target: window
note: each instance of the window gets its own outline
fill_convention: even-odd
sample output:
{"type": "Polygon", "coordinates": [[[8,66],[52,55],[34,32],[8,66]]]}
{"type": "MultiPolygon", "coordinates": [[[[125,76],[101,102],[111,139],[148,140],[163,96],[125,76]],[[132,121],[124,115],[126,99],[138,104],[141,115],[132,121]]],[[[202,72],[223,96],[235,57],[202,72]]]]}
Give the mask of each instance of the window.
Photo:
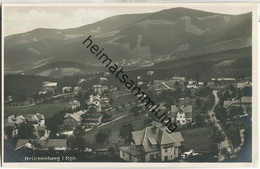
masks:
{"type": "Polygon", "coordinates": [[[165,154],[167,152],[167,148],[165,148],[165,154]]]}
{"type": "Polygon", "coordinates": [[[181,121],[184,123],[185,123],[185,120],[181,121]]]}
{"type": "Polygon", "coordinates": [[[150,154],[150,158],[151,160],[154,159],[154,154],[150,154]]]}
{"type": "Polygon", "coordinates": [[[123,156],[125,156],[125,153],[123,151],[123,156]]]}

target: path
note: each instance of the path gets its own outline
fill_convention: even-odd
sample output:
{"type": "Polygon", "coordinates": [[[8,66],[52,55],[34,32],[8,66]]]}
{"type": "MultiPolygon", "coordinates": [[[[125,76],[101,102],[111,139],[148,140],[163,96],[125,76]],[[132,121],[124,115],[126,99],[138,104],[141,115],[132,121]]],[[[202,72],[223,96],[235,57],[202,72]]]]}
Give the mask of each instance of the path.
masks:
{"type": "Polygon", "coordinates": [[[215,98],[215,103],[212,109],[208,113],[210,117],[210,121],[213,122],[213,123],[220,131],[224,136],[224,140],[223,141],[219,143],[219,155],[218,160],[221,161],[225,160],[225,155],[221,153],[220,149],[226,148],[228,152],[232,154],[233,152],[233,144],[232,146],[231,142],[228,138],[222,127],[219,123],[219,121],[215,116],[215,114],[214,110],[215,106],[219,103],[219,98],[217,94],[217,91],[215,90],[214,89],[213,94],[215,98]]]}

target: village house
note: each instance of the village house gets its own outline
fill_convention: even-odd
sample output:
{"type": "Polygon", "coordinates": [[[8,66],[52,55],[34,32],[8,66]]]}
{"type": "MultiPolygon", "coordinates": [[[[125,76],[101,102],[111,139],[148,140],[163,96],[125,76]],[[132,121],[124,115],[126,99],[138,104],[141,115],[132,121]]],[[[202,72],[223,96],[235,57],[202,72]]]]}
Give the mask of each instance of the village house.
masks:
{"type": "Polygon", "coordinates": [[[64,118],[63,122],[65,126],[71,127],[75,127],[79,125],[80,125],[82,120],[81,115],[80,115],[77,113],[66,113],[64,117],[64,118]]]}
{"type": "Polygon", "coordinates": [[[101,121],[103,116],[101,115],[103,114],[97,113],[88,113],[84,115],[83,118],[82,123],[85,127],[90,128],[96,127],[100,125],[102,123],[101,121]]]}
{"type": "Polygon", "coordinates": [[[149,71],[148,70],[147,75],[153,75],[154,73],[154,71],[149,71]]]}
{"type": "Polygon", "coordinates": [[[240,96],[252,97],[252,86],[251,82],[247,81],[249,82],[237,83],[237,89],[239,90],[240,96]]]}
{"type": "Polygon", "coordinates": [[[172,77],[172,80],[181,81],[185,81],[187,79],[184,77],[172,77]]]}
{"type": "Polygon", "coordinates": [[[82,93],[82,88],[80,86],[76,86],[75,88],[74,86],[74,95],[79,95],[79,93],[82,93]]]}
{"type": "Polygon", "coordinates": [[[62,90],[63,95],[65,93],[71,93],[72,91],[72,87],[63,87],[62,90]]]}
{"type": "Polygon", "coordinates": [[[176,158],[180,157],[181,149],[181,144],[184,140],[181,133],[179,132],[172,133],[168,133],[166,127],[161,125],[161,124],[156,122],[152,122],[152,126],[146,127],[145,129],[137,131],[132,132],[132,136],[133,140],[129,146],[119,147],[120,151],[120,158],[126,161],[137,162],[161,161],[170,161],[175,159],[176,158]]]}
{"type": "Polygon", "coordinates": [[[173,121],[179,125],[183,125],[192,123],[193,119],[192,105],[173,105],[171,106],[171,110],[168,114],[170,115],[168,116],[172,118],[172,122],[173,121]]]}
{"type": "Polygon", "coordinates": [[[69,103],[69,107],[71,110],[75,110],[76,108],[80,107],[80,102],[74,99],[75,100],[73,100],[69,103]]]}
{"type": "Polygon", "coordinates": [[[57,151],[65,151],[67,148],[67,139],[48,139],[42,140],[36,139],[38,140],[26,139],[18,139],[15,150],[19,150],[24,148],[27,149],[31,149],[36,150],[34,149],[45,150],[49,150],[51,149],[57,151]]]}
{"type": "MultiPolygon", "coordinates": [[[[11,131],[11,135],[10,135],[12,138],[17,137],[18,133],[18,126],[24,123],[25,123],[26,120],[24,116],[20,115],[19,116],[13,115],[9,116],[8,117],[5,121],[5,126],[4,124],[5,130],[7,130],[11,131]]],[[[6,132],[5,134],[7,134],[6,132]]]]}
{"type": "Polygon", "coordinates": [[[104,72],[104,76],[107,77],[105,76],[110,76],[110,73],[108,72],[104,72]]]}
{"type": "Polygon", "coordinates": [[[86,83],[86,79],[79,79],[78,84],[80,85],[84,83],[85,81],[86,83]]]}
{"type": "Polygon", "coordinates": [[[57,82],[55,82],[45,81],[44,83],[43,81],[42,88],[42,92],[46,92],[52,94],[53,95],[57,93],[57,82]]]}
{"type": "Polygon", "coordinates": [[[234,78],[211,78],[211,81],[215,82],[216,80],[220,82],[234,82],[237,80],[234,78]]]}
{"type": "Polygon", "coordinates": [[[102,110],[101,101],[100,95],[95,95],[97,96],[91,95],[90,94],[88,104],[90,107],[93,106],[97,109],[98,113],[99,112],[102,110]]]}
{"type": "Polygon", "coordinates": [[[165,81],[161,80],[154,80],[152,84],[151,83],[147,85],[152,87],[149,87],[155,91],[155,92],[160,93],[162,92],[160,91],[171,90],[175,90],[175,83],[178,81],[174,80],[169,80],[165,81]]]}
{"type": "Polygon", "coordinates": [[[232,107],[233,106],[242,107],[244,111],[242,112],[247,113],[252,113],[252,97],[244,97],[246,96],[239,98],[241,99],[236,99],[224,101],[224,102],[223,106],[228,109],[232,107]]]}
{"type": "Polygon", "coordinates": [[[103,93],[104,91],[108,89],[108,87],[107,86],[97,85],[93,85],[93,89],[94,93],[99,94],[103,93]]]}
{"type": "Polygon", "coordinates": [[[25,116],[26,120],[26,123],[31,125],[40,126],[45,126],[45,119],[43,115],[39,113],[35,113],[37,114],[29,114],[25,116]]]}
{"type": "Polygon", "coordinates": [[[105,77],[100,77],[99,81],[101,82],[99,83],[103,83],[107,82],[107,78],[105,77]]]}

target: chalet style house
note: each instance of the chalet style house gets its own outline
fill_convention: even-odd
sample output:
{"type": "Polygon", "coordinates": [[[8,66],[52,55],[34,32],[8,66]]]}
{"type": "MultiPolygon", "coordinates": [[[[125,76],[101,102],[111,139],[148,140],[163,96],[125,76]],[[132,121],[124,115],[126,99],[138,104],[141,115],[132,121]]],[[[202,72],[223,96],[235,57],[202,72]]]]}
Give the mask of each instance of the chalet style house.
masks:
{"type": "Polygon", "coordinates": [[[120,158],[126,161],[137,162],[161,161],[170,161],[175,159],[176,158],[180,157],[181,149],[181,142],[183,142],[184,141],[181,133],[180,132],[170,133],[166,132],[167,128],[159,123],[156,122],[152,122],[152,126],[146,127],[145,129],[137,131],[132,132],[132,136],[133,140],[129,146],[119,147],[120,151],[120,158]]]}
{"type": "Polygon", "coordinates": [[[171,111],[169,113],[169,117],[171,117],[173,121],[179,125],[183,125],[192,123],[193,120],[192,105],[172,105],[171,107],[171,111]]]}

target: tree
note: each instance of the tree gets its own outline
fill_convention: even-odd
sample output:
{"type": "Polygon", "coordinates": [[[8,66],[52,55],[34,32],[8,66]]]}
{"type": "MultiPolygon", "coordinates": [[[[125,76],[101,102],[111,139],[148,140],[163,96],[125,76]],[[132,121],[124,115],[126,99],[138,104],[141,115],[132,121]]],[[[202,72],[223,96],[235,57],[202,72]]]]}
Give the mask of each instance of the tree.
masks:
{"type": "Polygon", "coordinates": [[[71,149],[76,149],[80,151],[84,151],[86,147],[86,142],[83,137],[79,136],[71,136],[73,137],[69,137],[68,140],[68,147],[73,148],[71,149]]]}
{"type": "Polygon", "coordinates": [[[102,131],[102,130],[95,135],[96,142],[100,144],[105,144],[103,143],[108,142],[108,139],[110,135],[110,132],[108,131],[102,131]]]}
{"type": "Polygon", "coordinates": [[[209,83],[205,81],[203,84],[203,86],[207,86],[208,84],[209,83]]]}
{"type": "Polygon", "coordinates": [[[242,107],[234,106],[233,105],[230,109],[229,113],[231,117],[238,116],[239,115],[243,115],[243,111],[244,111],[242,107]]]}
{"type": "Polygon", "coordinates": [[[112,117],[110,114],[104,112],[102,118],[102,122],[106,122],[107,121],[112,117]]]}
{"type": "Polygon", "coordinates": [[[217,105],[214,109],[215,115],[216,113],[216,118],[223,122],[225,122],[227,118],[227,112],[226,108],[223,107],[219,105],[217,105]]]}
{"type": "Polygon", "coordinates": [[[84,130],[82,125],[78,126],[76,126],[73,132],[73,134],[78,135],[84,135],[85,134],[85,130],[84,130]]]}
{"type": "Polygon", "coordinates": [[[226,157],[224,158],[230,157],[231,154],[230,153],[226,147],[224,147],[219,151],[221,151],[221,155],[222,154],[226,157]]]}
{"type": "Polygon", "coordinates": [[[93,113],[97,113],[97,109],[94,107],[90,107],[88,112],[93,113]]]}
{"type": "Polygon", "coordinates": [[[120,138],[125,140],[125,144],[127,144],[127,145],[131,142],[132,138],[132,131],[134,131],[133,125],[130,123],[126,124],[124,124],[121,128],[119,134],[119,136],[120,138]]]}
{"type": "Polygon", "coordinates": [[[195,119],[197,126],[203,126],[205,122],[205,118],[200,114],[199,113],[196,117],[195,115],[195,119]]]}
{"type": "Polygon", "coordinates": [[[31,125],[25,124],[21,124],[18,128],[18,138],[21,139],[29,139],[34,137],[33,131],[34,129],[35,128],[31,125]]]}
{"type": "Polygon", "coordinates": [[[222,142],[223,140],[224,142],[224,138],[225,139],[223,134],[219,129],[218,127],[214,126],[212,129],[213,135],[213,139],[218,143],[222,142]]]}
{"type": "Polygon", "coordinates": [[[180,85],[180,84],[177,80],[174,85],[174,87],[179,87],[180,85]]]}
{"type": "Polygon", "coordinates": [[[186,87],[189,83],[188,81],[184,81],[183,85],[186,87]]]}
{"type": "Polygon", "coordinates": [[[199,108],[202,104],[202,102],[200,98],[199,97],[196,101],[196,104],[199,108]]]}

